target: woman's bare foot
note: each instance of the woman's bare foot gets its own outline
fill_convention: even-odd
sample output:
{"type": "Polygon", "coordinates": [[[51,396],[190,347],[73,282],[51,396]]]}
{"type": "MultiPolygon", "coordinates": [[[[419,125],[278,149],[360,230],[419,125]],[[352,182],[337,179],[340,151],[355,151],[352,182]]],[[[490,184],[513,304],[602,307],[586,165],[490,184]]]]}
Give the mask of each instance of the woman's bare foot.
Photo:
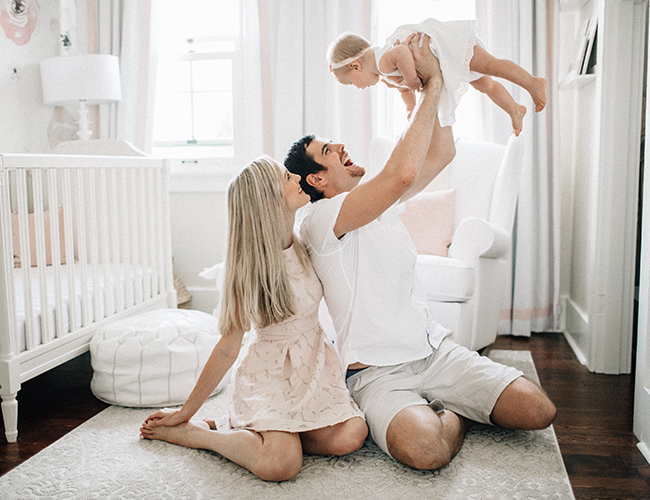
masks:
{"type": "Polygon", "coordinates": [[[535,105],[535,112],[539,112],[543,110],[546,104],[546,89],[547,83],[545,79],[541,77],[535,77],[535,82],[533,86],[529,91],[535,105]]]}
{"type": "Polygon", "coordinates": [[[523,119],[527,111],[526,107],[522,105],[517,105],[514,111],[510,114],[513,130],[516,137],[521,133],[523,125],[523,119]]]}
{"type": "Polygon", "coordinates": [[[186,447],[201,449],[205,442],[205,432],[210,430],[209,424],[203,421],[190,421],[172,427],[168,426],[158,426],[151,428],[142,428],[140,436],[144,439],[159,440],[186,447]]]}
{"type": "Polygon", "coordinates": [[[217,426],[214,419],[204,419],[203,422],[207,424],[210,430],[217,430],[217,426]]]}

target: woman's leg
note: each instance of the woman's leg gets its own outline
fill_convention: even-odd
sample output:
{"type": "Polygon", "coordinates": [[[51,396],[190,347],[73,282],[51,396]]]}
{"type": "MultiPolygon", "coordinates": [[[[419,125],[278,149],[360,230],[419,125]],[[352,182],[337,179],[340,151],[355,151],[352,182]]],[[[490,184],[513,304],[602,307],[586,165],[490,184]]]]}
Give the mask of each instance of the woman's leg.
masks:
{"type": "Polygon", "coordinates": [[[301,433],[300,436],[305,454],[320,455],[345,455],[355,451],[363,445],[368,433],[368,429],[364,420],[360,417],[354,417],[350,419],[335,425],[301,433]]]}
{"type": "Polygon", "coordinates": [[[539,77],[534,77],[524,69],[512,61],[505,59],[499,59],[491,55],[484,49],[478,45],[474,45],[474,54],[470,62],[470,70],[484,75],[502,78],[518,85],[526,90],[531,96],[534,102],[536,112],[543,110],[546,104],[546,79],[539,77]]]}
{"type": "Polygon", "coordinates": [[[147,439],[160,440],[190,448],[211,450],[247,469],[262,479],[269,481],[282,481],[290,479],[296,476],[300,470],[302,463],[302,450],[300,438],[297,433],[280,432],[276,431],[260,432],[242,430],[216,431],[212,421],[191,421],[173,427],[159,426],[148,429],[144,427],[141,430],[141,437],[147,439]]]}
{"type": "Polygon", "coordinates": [[[527,112],[526,107],[517,103],[512,97],[505,87],[488,76],[484,76],[470,83],[473,87],[485,94],[498,106],[510,115],[514,133],[517,137],[522,130],[523,122],[523,118],[527,112]]]}

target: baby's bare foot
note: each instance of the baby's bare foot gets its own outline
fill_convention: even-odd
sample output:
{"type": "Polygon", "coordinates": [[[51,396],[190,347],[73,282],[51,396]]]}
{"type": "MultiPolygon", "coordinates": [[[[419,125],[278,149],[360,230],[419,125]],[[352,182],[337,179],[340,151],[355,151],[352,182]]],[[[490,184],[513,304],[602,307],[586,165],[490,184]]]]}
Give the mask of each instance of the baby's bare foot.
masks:
{"type": "Polygon", "coordinates": [[[513,130],[516,137],[520,134],[523,127],[523,119],[527,111],[526,107],[522,105],[517,105],[515,111],[510,114],[513,130]]]}
{"type": "Polygon", "coordinates": [[[546,89],[547,83],[545,79],[540,77],[535,77],[535,83],[529,91],[535,105],[535,112],[539,112],[543,110],[546,104],[546,89]]]}
{"type": "Polygon", "coordinates": [[[144,439],[159,440],[186,447],[197,448],[202,448],[204,441],[205,431],[209,431],[210,427],[206,422],[200,421],[190,421],[172,427],[168,426],[157,426],[143,431],[140,436],[144,439]]]}

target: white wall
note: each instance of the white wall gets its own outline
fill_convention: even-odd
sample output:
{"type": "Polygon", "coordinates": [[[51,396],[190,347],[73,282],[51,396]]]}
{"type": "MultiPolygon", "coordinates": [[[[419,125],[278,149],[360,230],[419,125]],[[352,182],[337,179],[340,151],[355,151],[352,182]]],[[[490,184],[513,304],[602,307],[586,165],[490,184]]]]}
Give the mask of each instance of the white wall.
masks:
{"type": "Polygon", "coordinates": [[[212,192],[172,192],[170,196],[171,202],[172,249],[174,271],[192,294],[192,308],[211,313],[216,306],[217,298],[215,283],[204,279],[198,275],[204,269],[223,261],[225,257],[225,243],[227,227],[226,206],[226,195],[224,191],[212,192]]]}
{"type": "MultiPolygon", "coordinates": [[[[55,109],[43,104],[41,87],[39,61],[48,57],[59,55],[59,45],[60,5],[57,1],[28,2],[27,23],[28,27],[20,29],[21,19],[18,19],[16,24],[4,25],[0,32],[0,120],[0,152],[13,153],[42,153],[49,150],[48,135],[57,131],[50,130],[50,121],[55,109]]],[[[2,2],[2,9],[9,8],[12,2],[2,2]]]]}
{"type": "Polygon", "coordinates": [[[603,373],[629,373],[631,364],[636,224],[638,193],[643,53],[647,2],[595,0],[585,2],[560,0],[558,33],[558,73],[561,79],[566,76],[570,59],[575,53],[576,38],[584,19],[598,13],[598,63],[594,74],[574,81],[585,84],[564,87],[559,93],[560,131],[553,144],[560,149],[562,192],[561,294],[565,307],[565,334],[577,356],[590,370],[603,373]]]}

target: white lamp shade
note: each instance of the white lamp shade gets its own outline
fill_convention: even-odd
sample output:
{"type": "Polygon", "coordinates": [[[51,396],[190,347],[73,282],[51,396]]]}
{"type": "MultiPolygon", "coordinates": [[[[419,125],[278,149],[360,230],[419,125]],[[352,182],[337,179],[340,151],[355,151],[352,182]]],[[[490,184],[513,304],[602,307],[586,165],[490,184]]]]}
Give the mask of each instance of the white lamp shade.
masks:
{"type": "Polygon", "coordinates": [[[118,57],[112,55],[98,54],[75,56],[64,56],[49,58],[40,62],[40,66],[42,81],[43,97],[45,104],[54,106],[73,105],[78,105],[81,100],[88,104],[103,104],[121,100],[121,87],[118,57]]]}

